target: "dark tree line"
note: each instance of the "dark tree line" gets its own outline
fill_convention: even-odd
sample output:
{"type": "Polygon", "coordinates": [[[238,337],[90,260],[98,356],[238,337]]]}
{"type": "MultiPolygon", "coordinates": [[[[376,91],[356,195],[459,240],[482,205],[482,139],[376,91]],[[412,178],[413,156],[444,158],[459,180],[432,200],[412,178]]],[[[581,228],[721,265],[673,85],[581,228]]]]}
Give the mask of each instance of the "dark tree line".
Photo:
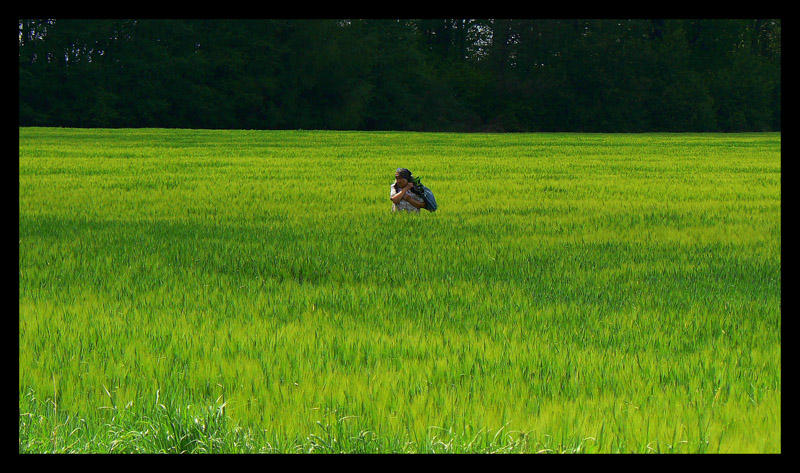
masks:
{"type": "Polygon", "coordinates": [[[781,20],[534,20],[512,19],[333,20],[19,20],[19,124],[23,126],[409,130],[430,131],[572,131],[595,132],[686,131],[779,131],[781,127],[781,20]]]}

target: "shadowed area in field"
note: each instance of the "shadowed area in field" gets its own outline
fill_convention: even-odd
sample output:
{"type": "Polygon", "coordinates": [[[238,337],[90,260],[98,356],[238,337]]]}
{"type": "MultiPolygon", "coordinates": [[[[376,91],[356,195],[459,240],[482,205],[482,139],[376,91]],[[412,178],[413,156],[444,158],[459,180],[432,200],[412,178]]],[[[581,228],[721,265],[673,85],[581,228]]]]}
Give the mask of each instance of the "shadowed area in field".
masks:
{"type": "MultiPolygon", "coordinates": [[[[558,244],[485,246],[466,253],[462,247],[437,243],[433,231],[429,248],[420,250],[379,230],[370,239],[341,233],[344,227],[313,228],[288,222],[265,222],[264,227],[232,225],[223,223],[156,221],[131,222],[103,221],[51,216],[24,216],[20,217],[20,267],[29,271],[53,260],[73,259],[67,266],[72,270],[47,283],[77,288],[80,282],[90,278],[97,287],[118,287],[120,279],[129,279],[128,287],[147,287],[168,281],[179,285],[183,276],[207,280],[211,277],[226,277],[231,284],[243,284],[260,278],[309,285],[365,285],[405,287],[410,276],[419,284],[431,287],[445,306],[464,306],[463,297],[456,289],[464,286],[507,309],[511,305],[496,294],[498,286],[516,294],[529,305],[539,306],[568,303],[599,305],[614,311],[628,307],[631,301],[688,310],[700,300],[720,307],[729,302],[754,299],[764,302],[780,299],[780,260],[763,259],[757,252],[743,253],[731,245],[713,244],[690,247],[669,242],[645,244],[608,241],[584,243],[566,242],[558,244]],[[401,258],[404,251],[416,250],[416,265],[393,265],[385,255],[401,258]],[[39,239],[38,245],[54,243],[50,250],[35,255],[25,251],[25,244],[39,239]]],[[[469,230],[462,237],[469,240],[469,230]]]]}

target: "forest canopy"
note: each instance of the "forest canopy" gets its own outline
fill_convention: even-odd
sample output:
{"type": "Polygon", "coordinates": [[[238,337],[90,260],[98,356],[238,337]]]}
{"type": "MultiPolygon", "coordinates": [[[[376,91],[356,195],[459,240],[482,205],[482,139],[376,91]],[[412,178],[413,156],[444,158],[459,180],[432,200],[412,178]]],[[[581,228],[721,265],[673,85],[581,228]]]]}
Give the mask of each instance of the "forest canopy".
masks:
{"type": "Polygon", "coordinates": [[[714,132],[781,131],[781,21],[756,19],[584,20],[506,19],[240,20],[125,20],[19,19],[19,126],[208,128],[215,129],[296,129],[515,132],[573,131],[578,132],[714,132]]]}

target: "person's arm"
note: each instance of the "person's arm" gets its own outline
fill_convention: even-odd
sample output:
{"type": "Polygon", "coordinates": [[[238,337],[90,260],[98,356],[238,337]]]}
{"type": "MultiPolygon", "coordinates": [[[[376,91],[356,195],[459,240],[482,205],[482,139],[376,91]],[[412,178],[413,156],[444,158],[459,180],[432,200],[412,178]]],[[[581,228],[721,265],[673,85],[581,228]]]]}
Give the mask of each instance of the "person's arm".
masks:
{"type": "Polygon", "coordinates": [[[417,209],[425,208],[425,202],[416,198],[407,192],[404,197],[404,199],[417,209]]]}
{"type": "Polygon", "coordinates": [[[408,191],[413,187],[413,183],[409,183],[399,192],[391,196],[390,198],[394,204],[398,204],[403,200],[404,200],[406,196],[408,191]]]}

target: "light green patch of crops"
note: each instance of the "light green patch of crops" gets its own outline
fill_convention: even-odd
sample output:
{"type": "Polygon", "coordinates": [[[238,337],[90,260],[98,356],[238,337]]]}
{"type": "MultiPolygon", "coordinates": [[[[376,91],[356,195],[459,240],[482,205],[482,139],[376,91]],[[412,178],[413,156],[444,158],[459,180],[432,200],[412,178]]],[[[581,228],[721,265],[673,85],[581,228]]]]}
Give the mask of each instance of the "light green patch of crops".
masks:
{"type": "Polygon", "coordinates": [[[19,452],[557,452],[727,453],[781,451],[781,134],[460,134],[308,131],[120,130],[19,128],[19,452]],[[408,167],[433,190],[441,209],[416,215],[390,213],[389,189],[396,167],[408,167]]]}

